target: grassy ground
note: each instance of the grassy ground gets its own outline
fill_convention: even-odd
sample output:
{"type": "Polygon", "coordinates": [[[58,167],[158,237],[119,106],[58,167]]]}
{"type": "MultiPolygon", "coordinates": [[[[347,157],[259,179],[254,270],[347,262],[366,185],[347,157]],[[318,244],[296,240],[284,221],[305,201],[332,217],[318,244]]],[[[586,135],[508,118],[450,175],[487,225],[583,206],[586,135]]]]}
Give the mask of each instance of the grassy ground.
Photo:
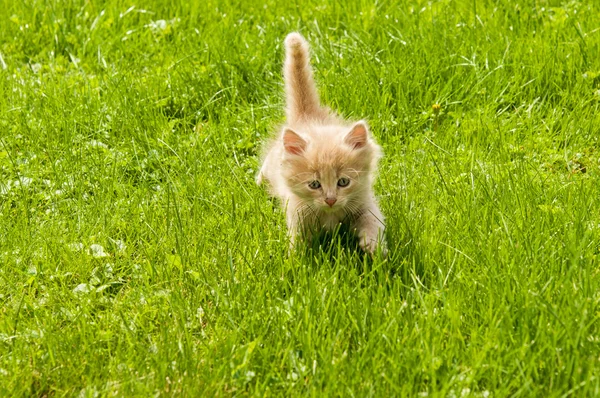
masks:
{"type": "Polygon", "coordinates": [[[292,395],[497,397],[512,396],[596,396],[600,391],[600,6],[596,1],[493,0],[272,2],[119,0],[3,0],[0,19],[0,395],[66,396],[127,395],[292,395]],[[259,144],[282,119],[282,42],[287,32],[300,30],[312,44],[317,77],[324,101],[351,118],[367,117],[386,154],[376,187],[387,222],[390,258],[371,260],[336,243],[312,254],[286,256],[285,221],[276,204],[254,184],[259,144]]]}

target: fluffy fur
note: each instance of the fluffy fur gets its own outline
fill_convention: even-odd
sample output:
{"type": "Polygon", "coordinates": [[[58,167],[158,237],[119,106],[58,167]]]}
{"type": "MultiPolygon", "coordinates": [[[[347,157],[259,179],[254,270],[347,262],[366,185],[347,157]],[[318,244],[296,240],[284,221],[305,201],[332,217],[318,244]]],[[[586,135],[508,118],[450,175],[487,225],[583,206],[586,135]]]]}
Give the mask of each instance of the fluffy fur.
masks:
{"type": "Polygon", "coordinates": [[[267,182],[273,195],[279,198],[286,209],[288,230],[293,245],[299,238],[310,239],[314,233],[323,229],[332,230],[342,223],[348,223],[358,236],[360,247],[372,254],[380,244],[384,253],[384,219],[378,207],[372,188],[378,160],[381,156],[381,150],[373,138],[365,121],[350,123],[340,118],[327,108],[321,105],[309,61],[309,46],[299,33],[290,33],[285,40],[286,56],[284,68],[286,99],[286,123],[278,134],[267,147],[261,169],[257,177],[257,183],[267,182]]]}

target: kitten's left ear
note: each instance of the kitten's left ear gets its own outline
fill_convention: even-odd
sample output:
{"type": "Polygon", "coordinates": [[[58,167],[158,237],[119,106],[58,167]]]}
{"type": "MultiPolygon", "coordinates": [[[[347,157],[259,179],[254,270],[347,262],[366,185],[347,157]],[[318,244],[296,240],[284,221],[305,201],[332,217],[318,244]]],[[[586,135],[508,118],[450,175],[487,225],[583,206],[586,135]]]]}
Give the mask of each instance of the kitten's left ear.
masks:
{"type": "Polygon", "coordinates": [[[285,128],[283,136],[283,142],[285,151],[290,154],[300,156],[303,154],[307,146],[307,142],[299,135],[294,131],[288,128],[285,128]]]}
{"type": "Polygon", "coordinates": [[[344,138],[344,142],[350,146],[354,149],[358,149],[362,148],[366,146],[368,142],[369,136],[367,123],[364,121],[359,121],[353,125],[351,130],[344,138]]]}

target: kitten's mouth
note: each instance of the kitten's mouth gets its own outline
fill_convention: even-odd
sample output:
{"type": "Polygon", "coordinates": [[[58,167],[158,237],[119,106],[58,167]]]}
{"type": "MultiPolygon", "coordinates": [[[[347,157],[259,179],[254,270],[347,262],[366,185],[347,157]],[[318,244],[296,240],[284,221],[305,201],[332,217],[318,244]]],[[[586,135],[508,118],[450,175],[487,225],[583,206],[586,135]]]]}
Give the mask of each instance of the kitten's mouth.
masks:
{"type": "Polygon", "coordinates": [[[321,206],[322,211],[323,211],[326,213],[332,213],[336,212],[340,209],[340,205],[336,205],[330,206],[327,205],[321,206]]]}

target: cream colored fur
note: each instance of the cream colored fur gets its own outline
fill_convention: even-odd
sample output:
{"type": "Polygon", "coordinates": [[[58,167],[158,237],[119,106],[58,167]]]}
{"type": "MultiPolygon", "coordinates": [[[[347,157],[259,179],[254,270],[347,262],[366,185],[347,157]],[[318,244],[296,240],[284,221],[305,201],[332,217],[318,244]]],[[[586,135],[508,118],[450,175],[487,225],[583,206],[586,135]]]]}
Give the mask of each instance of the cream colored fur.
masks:
{"type": "Polygon", "coordinates": [[[284,70],[287,121],[279,134],[268,145],[260,172],[257,177],[257,183],[268,182],[272,194],[281,200],[286,209],[288,230],[293,245],[299,238],[309,239],[321,229],[332,230],[342,223],[346,223],[357,233],[361,248],[372,254],[380,244],[385,254],[384,235],[384,219],[378,207],[372,188],[378,160],[381,156],[381,150],[370,133],[366,121],[351,123],[344,121],[327,108],[321,106],[309,61],[309,46],[299,33],[291,33],[285,38],[286,56],[284,70]],[[347,186],[340,186],[348,182],[347,186]]]}

